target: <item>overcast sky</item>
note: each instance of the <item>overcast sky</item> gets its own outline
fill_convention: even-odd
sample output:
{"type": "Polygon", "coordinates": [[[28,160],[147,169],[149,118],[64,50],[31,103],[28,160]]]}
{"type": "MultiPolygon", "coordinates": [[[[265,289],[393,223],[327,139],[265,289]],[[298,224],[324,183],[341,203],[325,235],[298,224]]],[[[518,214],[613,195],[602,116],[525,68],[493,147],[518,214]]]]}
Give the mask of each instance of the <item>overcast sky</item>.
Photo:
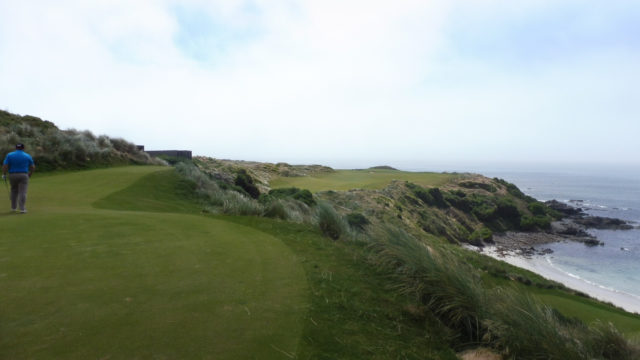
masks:
{"type": "Polygon", "coordinates": [[[329,0],[300,1],[286,0],[135,0],[56,1],[0,0],[0,109],[39,116],[65,128],[75,128],[127,139],[151,149],[191,149],[196,154],[221,158],[298,163],[321,163],[337,167],[361,167],[384,164],[407,168],[447,168],[446,164],[472,168],[478,164],[581,164],[594,163],[640,165],[640,2],[624,0],[516,0],[421,1],[329,0]]]}

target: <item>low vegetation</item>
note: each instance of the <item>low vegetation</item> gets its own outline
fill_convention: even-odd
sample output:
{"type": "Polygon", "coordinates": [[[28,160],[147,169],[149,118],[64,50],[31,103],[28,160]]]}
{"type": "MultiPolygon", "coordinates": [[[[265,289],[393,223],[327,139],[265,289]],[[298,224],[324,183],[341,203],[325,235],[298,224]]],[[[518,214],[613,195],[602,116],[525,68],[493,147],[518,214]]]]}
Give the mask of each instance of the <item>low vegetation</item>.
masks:
{"type": "Polygon", "coordinates": [[[410,294],[415,300],[416,306],[425,308],[443,322],[458,344],[475,344],[493,348],[508,358],[527,359],[636,359],[640,354],[639,349],[629,343],[612,324],[603,325],[598,323],[590,327],[578,319],[565,317],[559,312],[535,299],[532,295],[509,286],[499,287],[486,287],[474,269],[460,260],[444,246],[430,246],[396,229],[389,229],[372,237],[370,261],[382,271],[389,273],[395,280],[395,289],[401,294],[410,294]]]}
{"type": "MultiPolygon", "coordinates": [[[[356,257],[365,259],[375,272],[392,279],[389,289],[399,296],[410,300],[405,309],[415,318],[439,328],[449,345],[459,350],[469,347],[488,347],[508,358],[529,359],[549,358],[568,359],[598,358],[605,359],[633,359],[638,356],[637,346],[633,345],[614,327],[590,326],[577,318],[570,318],[536,298],[537,289],[560,292],[569,297],[577,297],[560,285],[541,279],[523,270],[518,270],[514,274],[496,265],[494,261],[475,257],[470,263],[451,243],[468,242],[480,245],[492,242],[493,231],[544,229],[556,214],[541,203],[523,194],[514,186],[500,179],[478,182],[461,179],[464,186],[451,179],[441,187],[424,187],[411,182],[392,181],[382,190],[322,191],[315,194],[318,199],[314,214],[307,223],[314,224],[323,235],[332,240],[344,239],[356,257]]],[[[293,202],[292,195],[300,192],[299,188],[270,189],[269,196],[293,202]]]]}
{"type": "Polygon", "coordinates": [[[122,139],[94,135],[90,131],[60,130],[52,123],[33,116],[21,116],[0,110],[0,156],[3,160],[5,155],[15,149],[15,144],[19,142],[25,144],[26,150],[34,157],[38,171],[46,171],[64,169],[81,169],[132,164],[161,164],[162,162],[152,158],[147,154],[138,150],[136,146],[122,139]]]}
{"type": "MultiPolygon", "coordinates": [[[[0,339],[0,350],[9,357],[106,358],[156,357],[161,358],[245,358],[259,353],[269,358],[377,358],[456,359],[455,352],[480,346],[510,359],[638,359],[640,351],[628,336],[636,336],[640,318],[574,293],[539,276],[463,249],[459,243],[490,244],[494,232],[509,230],[542,230],[559,215],[504,180],[465,174],[412,174],[386,168],[338,172],[322,166],[298,166],[198,159],[175,163],[175,170],[158,167],[132,167],[57,175],[34,180],[34,212],[23,243],[12,237],[0,240],[0,246],[12,255],[6,259],[12,276],[0,276],[0,283],[8,296],[0,298],[3,319],[1,331],[22,335],[0,339]]],[[[0,145],[7,147],[18,137],[40,157],[46,143],[61,148],[41,165],[50,169],[81,168],[150,161],[131,144],[75,131],[60,131],[53,124],[34,118],[2,113],[0,119],[0,145]]],[[[18,218],[0,217],[3,228],[13,232],[24,228],[18,218]]]]}

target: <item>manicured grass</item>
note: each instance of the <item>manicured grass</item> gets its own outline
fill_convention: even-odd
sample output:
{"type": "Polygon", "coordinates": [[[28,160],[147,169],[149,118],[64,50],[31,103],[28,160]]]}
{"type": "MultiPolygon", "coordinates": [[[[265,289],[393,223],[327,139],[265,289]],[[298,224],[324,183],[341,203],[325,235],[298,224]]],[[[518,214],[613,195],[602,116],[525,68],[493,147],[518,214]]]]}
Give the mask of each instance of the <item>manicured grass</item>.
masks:
{"type": "Polygon", "coordinates": [[[391,181],[396,180],[408,181],[425,187],[440,186],[451,179],[456,175],[451,174],[420,172],[410,172],[390,170],[370,169],[365,170],[338,170],[334,172],[302,177],[280,177],[271,181],[270,185],[272,188],[295,187],[307,189],[313,192],[332,190],[338,191],[342,190],[359,189],[381,189],[387,186],[391,181]]]}
{"type": "Polygon", "coordinates": [[[197,208],[169,195],[163,200],[159,192],[152,190],[155,185],[169,189],[177,185],[172,169],[152,167],[127,167],[64,174],[33,179],[28,203],[29,215],[1,214],[0,223],[3,234],[0,241],[0,358],[9,359],[129,359],[133,358],[186,359],[286,358],[285,353],[296,353],[303,325],[301,320],[308,307],[308,290],[303,269],[289,248],[276,238],[248,227],[198,215],[178,214],[167,211],[193,212],[197,208]],[[91,205],[96,202],[102,207],[111,209],[97,209],[91,205]]]}

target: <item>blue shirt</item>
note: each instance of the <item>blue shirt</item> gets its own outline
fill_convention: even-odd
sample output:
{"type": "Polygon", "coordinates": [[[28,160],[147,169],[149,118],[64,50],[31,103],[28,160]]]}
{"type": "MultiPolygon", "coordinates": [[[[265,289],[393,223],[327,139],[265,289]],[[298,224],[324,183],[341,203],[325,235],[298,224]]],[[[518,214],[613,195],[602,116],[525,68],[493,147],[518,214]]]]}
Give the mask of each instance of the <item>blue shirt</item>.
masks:
{"type": "Polygon", "coordinates": [[[9,169],[9,173],[28,173],[30,166],[34,166],[34,162],[31,156],[22,150],[16,150],[16,151],[9,153],[5,158],[3,165],[8,165],[9,169]]]}

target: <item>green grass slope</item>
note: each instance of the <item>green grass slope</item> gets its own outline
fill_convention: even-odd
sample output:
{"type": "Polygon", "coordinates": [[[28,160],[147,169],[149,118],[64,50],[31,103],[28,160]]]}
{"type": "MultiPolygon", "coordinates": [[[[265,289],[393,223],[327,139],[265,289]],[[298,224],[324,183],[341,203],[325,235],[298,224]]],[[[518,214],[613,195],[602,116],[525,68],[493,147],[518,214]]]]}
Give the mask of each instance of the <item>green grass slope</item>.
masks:
{"type": "Polygon", "coordinates": [[[191,204],[165,191],[176,185],[173,170],[159,167],[122,167],[33,178],[30,188],[27,216],[0,212],[0,289],[0,359],[60,359],[203,358],[220,359],[259,358],[276,359],[297,351],[303,324],[301,319],[308,306],[308,294],[304,271],[289,248],[276,238],[246,226],[190,214],[197,211],[191,204]]]}
{"type": "Polygon", "coordinates": [[[409,172],[381,169],[366,169],[364,170],[338,170],[334,172],[326,173],[319,173],[311,176],[289,177],[278,177],[270,182],[271,188],[295,187],[307,189],[313,192],[332,190],[337,191],[355,189],[382,189],[394,180],[399,180],[408,181],[426,187],[442,185],[452,178],[451,174],[421,172],[409,172]]]}

